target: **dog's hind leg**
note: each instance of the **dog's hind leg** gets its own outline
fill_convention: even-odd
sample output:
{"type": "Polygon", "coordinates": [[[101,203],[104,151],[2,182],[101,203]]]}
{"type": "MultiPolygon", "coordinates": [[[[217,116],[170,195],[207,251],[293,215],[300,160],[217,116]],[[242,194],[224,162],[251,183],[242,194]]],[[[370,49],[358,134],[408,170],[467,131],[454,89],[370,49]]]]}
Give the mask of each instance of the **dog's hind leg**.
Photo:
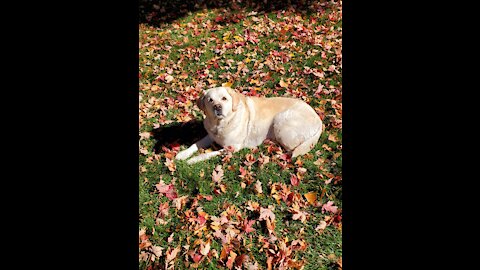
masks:
{"type": "Polygon", "coordinates": [[[304,154],[308,152],[314,147],[318,140],[322,131],[322,122],[316,113],[311,109],[307,109],[304,107],[298,106],[298,107],[287,110],[276,115],[273,121],[273,128],[275,139],[278,142],[288,151],[292,153],[292,157],[304,154]]]}
{"type": "Polygon", "coordinates": [[[313,149],[318,141],[322,131],[322,130],[321,126],[320,128],[316,134],[310,138],[309,138],[295,148],[292,152],[292,158],[301,155],[308,153],[311,149],[313,149]]]}

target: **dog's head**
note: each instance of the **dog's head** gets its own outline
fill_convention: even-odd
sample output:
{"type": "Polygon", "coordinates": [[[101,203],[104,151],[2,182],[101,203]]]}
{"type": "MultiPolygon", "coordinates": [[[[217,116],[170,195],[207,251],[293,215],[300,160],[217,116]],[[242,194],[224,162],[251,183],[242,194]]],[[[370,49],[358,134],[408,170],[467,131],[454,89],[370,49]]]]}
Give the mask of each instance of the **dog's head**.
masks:
{"type": "Polygon", "coordinates": [[[205,91],[201,97],[197,101],[197,106],[204,112],[207,117],[211,118],[222,119],[228,116],[232,113],[236,111],[238,107],[240,99],[240,94],[236,92],[232,89],[228,87],[217,87],[215,88],[211,88],[205,91]]]}

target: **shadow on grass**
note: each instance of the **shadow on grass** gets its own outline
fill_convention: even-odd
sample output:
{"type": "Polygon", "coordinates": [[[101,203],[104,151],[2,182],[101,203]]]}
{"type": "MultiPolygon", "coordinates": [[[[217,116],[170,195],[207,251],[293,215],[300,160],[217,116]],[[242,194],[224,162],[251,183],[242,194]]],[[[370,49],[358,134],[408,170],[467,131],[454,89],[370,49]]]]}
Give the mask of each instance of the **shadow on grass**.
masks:
{"type": "Polygon", "coordinates": [[[154,152],[158,154],[162,150],[162,146],[169,148],[171,144],[177,143],[181,145],[185,145],[188,147],[202,138],[207,135],[207,133],[203,126],[203,122],[199,120],[192,120],[188,122],[178,123],[173,123],[170,125],[163,126],[159,128],[152,131],[154,139],[157,141],[154,147],[154,152]]]}
{"type": "Polygon", "coordinates": [[[229,0],[139,0],[139,23],[148,24],[152,26],[157,26],[163,23],[167,23],[187,15],[189,12],[193,12],[204,9],[224,8],[228,11],[224,13],[224,17],[228,19],[230,14],[247,11],[268,12],[282,10],[292,8],[298,12],[313,12],[310,5],[315,2],[330,2],[327,0],[321,0],[317,1],[313,0],[237,0],[233,1],[229,0]]]}

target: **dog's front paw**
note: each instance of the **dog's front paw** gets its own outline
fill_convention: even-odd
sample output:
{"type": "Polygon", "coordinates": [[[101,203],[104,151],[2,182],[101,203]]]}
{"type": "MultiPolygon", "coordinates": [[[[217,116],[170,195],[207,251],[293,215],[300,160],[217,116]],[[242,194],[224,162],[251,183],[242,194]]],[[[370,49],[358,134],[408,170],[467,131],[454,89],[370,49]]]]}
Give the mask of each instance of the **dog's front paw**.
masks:
{"type": "Polygon", "coordinates": [[[187,149],[187,150],[182,151],[177,154],[175,158],[177,160],[184,160],[188,158],[193,154],[187,149]]]}

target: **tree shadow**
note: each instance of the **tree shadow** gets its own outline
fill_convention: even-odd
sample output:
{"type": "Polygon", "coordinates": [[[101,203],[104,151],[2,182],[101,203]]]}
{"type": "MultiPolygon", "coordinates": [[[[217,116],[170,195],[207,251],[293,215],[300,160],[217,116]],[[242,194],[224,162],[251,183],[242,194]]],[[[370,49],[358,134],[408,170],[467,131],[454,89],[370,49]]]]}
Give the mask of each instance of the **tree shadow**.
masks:
{"type": "Polygon", "coordinates": [[[156,141],[154,148],[154,152],[158,154],[158,153],[162,151],[162,146],[169,148],[171,148],[171,145],[177,143],[181,145],[187,145],[187,147],[191,145],[207,135],[207,133],[203,126],[203,122],[195,119],[190,121],[181,123],[174,123],[157,128],[152,130],[153,136],[156,141]]]}
{"type": "Polygon", "coordinates": [[[282,10],[292,8],[298,12],[305,12],[310,13],[315,11],[312,8],[312,3],[319,2],[330,2],[327,0],[320,0],[318,1],[312,0],[230,0],[139,0],[139,23],[146,24],[153,26],[157,26],[163,23],[167,23],[187,15],[191,12],[205,9],[224,8],[228,11],[223,15],[227,18],[232,14],[248,11],[267,12],[282,10]]]}

